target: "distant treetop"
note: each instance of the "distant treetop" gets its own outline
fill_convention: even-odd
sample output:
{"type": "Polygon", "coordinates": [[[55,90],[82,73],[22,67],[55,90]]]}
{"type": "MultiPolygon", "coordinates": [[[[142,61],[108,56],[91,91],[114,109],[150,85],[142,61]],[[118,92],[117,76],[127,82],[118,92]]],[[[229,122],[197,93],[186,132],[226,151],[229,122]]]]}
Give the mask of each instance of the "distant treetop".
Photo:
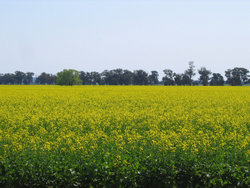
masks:
{"type": "Polygon", "coordinates": [[[159,73],[154,70],[149,73],[141,69],[136,70],[132,71],[124,69],[119,68],[111,70],[105,70],[100,73],[95,71],[91,72],[79,71],[72,69],[65,69],[55,75],[43,72],[38,77],[34,77],[34,73],[30,72],[25,73],[21,71],[15,71],[15,73],[10,73],[0,74],[0,84],[15,84],[19,85],[23,84],[27,85],[32,84],[51,85],[55,84],[60,85],[126,85],[200,85],[221,86],[227,84],[234,86],[238,86],[248,84],[250,84],[249,70],[245,68],[241,67],[236,67],[232,69],[227,69],[225,72],[226,81],[220,73],[213,73],[205,67],[198,68],[198,74],[200,75],[198,80],[192,80],[195,74],[195,69],[194,62],[190,61],[187,69],[182,73],[176,73],[170,69],[163,69],[164,76],[159,80],[159,73]]]}
{"type": "Polygon", "coordinates": [[[71,69],[65,69],[62,71],[57,73],[57,77],[56,82],[57,85],[71,85],[69,86],[76,85],[80,85],[82,82],[79,76],[79,72],[77,70],[71,69]]]}

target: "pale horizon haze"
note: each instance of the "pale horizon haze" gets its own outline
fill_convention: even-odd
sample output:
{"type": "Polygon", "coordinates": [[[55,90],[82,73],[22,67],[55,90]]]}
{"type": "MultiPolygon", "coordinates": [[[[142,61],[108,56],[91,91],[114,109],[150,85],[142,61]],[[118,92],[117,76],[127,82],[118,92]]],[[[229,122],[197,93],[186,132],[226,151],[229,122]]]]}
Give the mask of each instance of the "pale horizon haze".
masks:
{"type": "Polygon", "coordinates": [[[250,0],[157,0],[153,1],[147,0],[116,0],[98,0],[32,0],[0,0],[0,73],[14,72],[18,70],[26,72],[31,71],[37,75],[43,72],[56,73],[62,70],[71,68],[81,71],[96,71],[100,72],[106,69],[122,68],[131,70],[142,69],[148,72],[156,69],[162,75],[162,69],[171,69],[175,72],[180,73],[187,69],[189,61],[194,61],[196,70],[204,66],[213,72],[220,72],[224,77],[224,71],[230,68],[239,67],[250,68],[250,0]]]}

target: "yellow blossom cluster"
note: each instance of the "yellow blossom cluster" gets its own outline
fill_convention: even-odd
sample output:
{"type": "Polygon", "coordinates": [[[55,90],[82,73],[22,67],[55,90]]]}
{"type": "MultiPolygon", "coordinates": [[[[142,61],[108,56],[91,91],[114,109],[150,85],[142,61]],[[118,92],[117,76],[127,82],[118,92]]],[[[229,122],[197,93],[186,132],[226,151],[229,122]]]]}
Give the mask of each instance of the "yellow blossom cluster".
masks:
{"type": "Polygon", "coordinates": [[[0,159],[4,159],[14,152],[37,151],[46,152],[50,151],[65,152],[78,152],[84,155],[95,150],[101,150],[108,155],[115,155],[114,166],[121,160],[125,164],[130,164],[122,157],[136,150],[140,152],[148,151],[157,152],[182,152],[190,155],[209,154],[216,152],[240,152],[249,157],[250,94],[250,87],[190,87],[184,86],[180,87],[148,86],[74,86],[70,87],[62,86],[0,86],[0,159]]]}

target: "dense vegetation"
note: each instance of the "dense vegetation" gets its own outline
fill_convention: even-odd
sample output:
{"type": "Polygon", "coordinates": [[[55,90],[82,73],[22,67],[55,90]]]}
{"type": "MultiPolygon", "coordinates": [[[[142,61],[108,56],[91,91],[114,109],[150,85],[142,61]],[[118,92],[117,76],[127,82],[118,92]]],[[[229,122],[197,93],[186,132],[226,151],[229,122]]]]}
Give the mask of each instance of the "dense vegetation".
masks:
{"type": "Polygon", "coordinates": [[[30,187],[52,186],[63,187],[104,187],[171,187],[175,186],[180,187],[194,186],[201,187],[229,187],[247,187],[249,183],[249,140],[249,117],[250,87],[192,87],[132,86],[75,86],[71,87],[51,86],[0,86],[0,186],[13,187],[25,186],[30,187]]]}
{"type": "Polygon", "coordinates": [[[165,75],[162,79],[159,79],[159,75],[157,71],[153,71],[149,74],[143,70],[138,70],[132,71],[120,69],[108,70],[104,70],[103,72],[99,73],[95,71],[91,72],[78,71],[70,69],[61,71],[56,75],[50,74],[43,72],[37,77],[33,77],[35,73],[29,72],[25,73],[20,71],[16,71],[15,74],[9,73],[4,74],[0,74],[0,84],[41,84],[52,85],[56,84],[61,85],[76,85],[80,84],[85,85],[197,85],[201,84],[205,86],[207,85],[216,86],[221,86],[225,84],[234,85],[234,86],[248,84],[250,83],[249,74],[249,70],[245,68],[239,67],[234,67],[236,68],[226,70],[225,72],[226,82],[223,76],[219,73],[213,73],[209,70],[204,67],[198,68],[198,74],[200,75],[198,80],[193,80],[194,75],[196,75],[195,71],[195,67],[193,62],[189,62],[189,66],[187,70],[184,71],[184,73],[176,73],[169,69],[162,70],[165,75]]]}

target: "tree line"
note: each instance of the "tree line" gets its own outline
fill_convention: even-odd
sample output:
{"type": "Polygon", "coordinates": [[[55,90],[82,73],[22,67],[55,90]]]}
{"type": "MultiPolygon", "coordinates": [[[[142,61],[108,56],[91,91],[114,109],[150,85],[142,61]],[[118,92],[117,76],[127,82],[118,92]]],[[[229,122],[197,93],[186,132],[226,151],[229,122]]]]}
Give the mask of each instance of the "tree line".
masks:
{"type": "Polygon", "coordinates": [[[143,70],[136,70],[132,71],[120,68],[111,70],[105,70],[100,73],[95,71],[91,72],[77,71],[72,69],[64,70],[60,72],[55,75],[43,72],[38,77],[34,77],[34,72],[29,72],[25,73],[21,71],[17,71],[13,73],[0,74],[0,84],[31,84],[52,85],[56,84],[61,85],[199,85],[201,84],[205,86],[209,85],[214,86],[221,86],[227,84],[235,86],[247,84],[250,84],[249,74],[249,70],[245,68],[241,67],[236,67],[232,69],[227,69],[225,72],[226,81],[220,73],[213,73],[204,66],[197,70],[200,79],[196,80],[193,79],[196,74],[195,67],[193,62],[189,62],[188,67],[183,73],[174,73],[171,69],[167,69],[163,70],[164,74],[163,78],[159,81],[159,73],[156,71],[152,71],[149,73],[143,70]]]}

